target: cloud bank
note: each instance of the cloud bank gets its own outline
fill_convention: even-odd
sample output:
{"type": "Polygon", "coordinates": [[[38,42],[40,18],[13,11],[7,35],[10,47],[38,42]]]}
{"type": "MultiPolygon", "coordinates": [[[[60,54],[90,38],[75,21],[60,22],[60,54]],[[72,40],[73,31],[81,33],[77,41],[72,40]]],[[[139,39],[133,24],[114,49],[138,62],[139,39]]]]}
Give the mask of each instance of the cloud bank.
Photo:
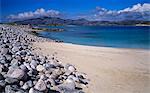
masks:
{"type": "Polygon", "coordinates": [[[46,11],[45,9],[41,8],[39,9],[35,10],[37,11],[31,12],[32,11],[28,12],[20,13],[16,15],[12,15],[14,14],[8,16],[8,19],[12,21],[13,20],[22,20],[34,18],[45,17],[60,17],[61,13],[59,11],[53,10],[48,10],[46,11]]]}
{"type": "Polygon", "coordinates": [[[130,7],[128,8],[124,8],[126,9],[116,11],[114,10],[108,10],[104,8],[99,7],[95,7],[97,8],[91,13],[85,15],[79,16],[77,17],[81,18],[85,18],[89,20],[93,20],[106,21],[115,21],[130,20],[143,20],[150,21],[150,4],[146,3],[145,2],[142,6],[142,4],[138,4],[134,5],[130,8],[130,7]]]}
{"type": "MultiPolygon", "coordinates": [[[[73,17],[74,19],[83,18],[90,20],[105,21],[114,21],[131,20],[139,20],[150,21],[150,5],[149,3],[145,3],[143,4],[138,4],[134,5],[131,7],[126,8],[121,10],[116,11],[114,10],[109,10],[104,8],[98,7],[96,7],[96,9],[89,13],[82,13],[82,15],[74,16],[68,18],[72,18],[73,17]]],[[[46,10],[42,8],[40,9],[35,10],[37,11],[31,12],[33,11],[29,12],[20,13],[16,15],[10,15],[9,14],[8,19],[12,21],[13,20],[21,20],[34,18],[45,17],[43,16],[48,17],[63,17],[64,15],[58,11],[54,10],[47,10],[46,12],[46,10]]],[[[65,14],[68,19],[67,15],[68,16],[70,14],[65,14]]]]}

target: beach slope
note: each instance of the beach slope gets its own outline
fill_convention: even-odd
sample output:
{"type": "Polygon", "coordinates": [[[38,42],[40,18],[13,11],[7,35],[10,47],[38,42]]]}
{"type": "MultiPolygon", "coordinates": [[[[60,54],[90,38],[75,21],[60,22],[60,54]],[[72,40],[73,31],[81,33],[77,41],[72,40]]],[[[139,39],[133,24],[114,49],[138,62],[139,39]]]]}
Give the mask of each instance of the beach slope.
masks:
{"type": "Polygon", "coordinates": [[[34,43],[34,48],[37,48],[35,52],[44,54],[45,55],[51,55],[53,54],[58,57],[59,60],[66,63],[70,63],[76,66],[81,72],[85,72],[88,76],[90,80],[90,83],[87,89],[86,88],[87,93],[149,93],[150,91],[150,61],[149,57],[150,55],[150,51],[148,50],[134,49],[113,48],[99,47],[86,46],[70,44],[65,43],[45,42],[37,42],[39,43],[34,43]]]}

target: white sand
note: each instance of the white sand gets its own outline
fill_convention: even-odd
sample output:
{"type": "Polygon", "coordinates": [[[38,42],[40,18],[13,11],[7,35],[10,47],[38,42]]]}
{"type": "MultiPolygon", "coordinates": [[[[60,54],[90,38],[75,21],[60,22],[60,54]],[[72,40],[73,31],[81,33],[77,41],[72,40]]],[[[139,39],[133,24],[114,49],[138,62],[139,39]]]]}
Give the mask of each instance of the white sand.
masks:
{"type": "Polygon", "coordinates": [[[42,53],[45,55],[50,55],[55,53],[55,56],[57,56],[59,60],[65,63],[70,63],[76,66],[79,71],[81,72],[85,72],[88,76],[91,81],[90,82],[89,86],[86,90],[87,93],[150,93],[150,50],[129,49],[110,48],[100,47],[95,47],[78,45],[62,43],[42,42],[40,43],[34,43],[34,47],[40,48],[42,49],[35,52],[42,53]]]}

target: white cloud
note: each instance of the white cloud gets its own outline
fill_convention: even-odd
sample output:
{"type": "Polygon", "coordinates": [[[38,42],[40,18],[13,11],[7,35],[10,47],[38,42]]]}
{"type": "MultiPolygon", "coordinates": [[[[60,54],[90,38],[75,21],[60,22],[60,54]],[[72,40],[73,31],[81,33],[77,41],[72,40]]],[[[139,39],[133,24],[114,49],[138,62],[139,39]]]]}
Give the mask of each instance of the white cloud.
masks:
{"type": "Polygon", "coordinates": [[[132,8],[128,8],[118,11],[119,13],[124,12],[141,12],[150,11],[150,4],[146,3],[142,4],[144,5],[139,4],[135,5],[134,4],[132,8]]]}
{"type": "Polygon", "coordinates": [[[91,20],[97,20],[104,21],[102,20],[109,21],[114,21],[129,20],[145,20],[150,21],[150,4],[146,3],[145,2],[142,6],[142,4],[138,4],[134,5],[130,8],[131,7],[127,8],[124,8],[126,9],[116,11],[114,10],[108,10],[104,8],[98,7],[96,7],[95,11],[93,13],[89,13],[89,14],[85,16],[85,15],[79,17],[81,18],[85,18],[91,20]]]}
{"type": "Polygon", "coordinates": [[[12,15],[8,16],[8,19],[11,20],[20,20],[33,18],[44,17],[44,16],[49,17],[59,17],[60,16],[60,12],[55,10],[48,10],[46,11],[45,9],[41,8],[39,9],[35,10],[37,11],[31,12],[33,11],[28,12],[20,13],[16,15],[12,15]]]}
{"type": "MultiPolygon", "coordinates": [[[[80,18],[84,18],[90,20],[108,21],[113,21],[130,20],[143,20],[150,21],[150,5],[149,3],[146,3],[142,4],[138,4],[134,5],[131,7],[126,8],[121,10],[117,10],[119,11],[105,9],[105,8],[98,7],[97,6],[95,10],[89,13],[82,13],[82,15],[74,16],[73,17],[75,17],[75,19],[80,18]]],[[[28,12],[20,13],[16,15],[12,15],[8,16],[8,19],[13,20],[21,20],[33,18],[44,17],[42,16],[51,17],[63,17],[62,13],[58,12],[60,11],[52,10],[48,10],[46,11],[45,9],[41,8],[42,9],[37,9],[37,10],[33,12],[33,11],[28,12]]],[[[71,15],[69,18],[73,18],[72,17],[71,15]]],[[[68,18],[68,17],[65,16],[65,18],[68,18]]],[[[67,15],[69,15],[68,13],[67,15]]]]}

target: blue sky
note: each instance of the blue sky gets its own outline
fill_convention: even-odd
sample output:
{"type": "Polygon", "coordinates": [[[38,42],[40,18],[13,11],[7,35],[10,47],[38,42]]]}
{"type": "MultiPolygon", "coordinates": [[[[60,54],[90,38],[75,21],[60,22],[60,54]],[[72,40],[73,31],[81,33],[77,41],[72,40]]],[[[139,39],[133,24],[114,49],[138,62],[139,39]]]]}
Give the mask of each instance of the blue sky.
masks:
{"type": "Polygon", "coordinates": [[[110,10],[119,10],[124,9],[128,7],[132,7],[134,5],[139,3],[142,4],[146,3],[150,3],[149,0],[0,0],[1,2],[1,17],[2,19],[10,15],[11,14],[16,14],[24,12],[33,11],[35,11],[37,9],[42,8],[46,10],[52,9],[55,10],[60,11],[60,12],[65,14],[76,15],[88,12],[94,10],[97,6],[110,10]]]}

